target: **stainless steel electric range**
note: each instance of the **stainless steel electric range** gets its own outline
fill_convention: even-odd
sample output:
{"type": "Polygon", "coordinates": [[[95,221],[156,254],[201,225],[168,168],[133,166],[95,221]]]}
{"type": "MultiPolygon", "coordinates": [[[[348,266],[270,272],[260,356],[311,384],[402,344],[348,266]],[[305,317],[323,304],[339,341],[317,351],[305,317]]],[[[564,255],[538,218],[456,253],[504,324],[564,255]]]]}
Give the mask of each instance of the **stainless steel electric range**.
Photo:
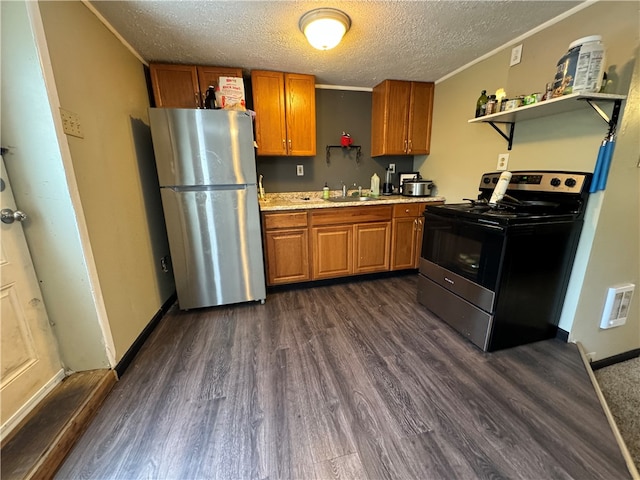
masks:
{"type": "Polygon", "coordinates": [[[517,171],[512,174],[503,198],[495,202],[494,191],[502,172],[485,173],[481,178],[478,198],[465,203],[427,206],[424,214],[425,224],[419,271],[418,294],[419,302],[483,350],[491,351],[555,337],[581,230],[591,177],[590,173],[546,171],[517,171]]]}

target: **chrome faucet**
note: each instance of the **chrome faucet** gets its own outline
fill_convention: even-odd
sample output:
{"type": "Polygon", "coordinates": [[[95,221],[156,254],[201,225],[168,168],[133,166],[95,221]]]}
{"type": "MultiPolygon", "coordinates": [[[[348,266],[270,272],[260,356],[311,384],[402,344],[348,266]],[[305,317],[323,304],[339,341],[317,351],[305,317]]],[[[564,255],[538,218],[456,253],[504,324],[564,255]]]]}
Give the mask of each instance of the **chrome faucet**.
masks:
{"type": "Polygon", "coordinates": [[[346,184],[343,183],[342,186],[342,197],[346,197],[347,195],[347,189],[346,184]]]}

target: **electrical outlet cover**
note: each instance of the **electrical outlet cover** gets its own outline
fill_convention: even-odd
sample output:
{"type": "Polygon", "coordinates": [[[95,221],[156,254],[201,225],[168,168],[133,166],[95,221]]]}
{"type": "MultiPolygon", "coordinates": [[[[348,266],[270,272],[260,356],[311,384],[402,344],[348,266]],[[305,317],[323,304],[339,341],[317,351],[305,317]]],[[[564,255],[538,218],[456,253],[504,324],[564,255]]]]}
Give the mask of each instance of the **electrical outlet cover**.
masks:
{"type": "Polygon", "coordinates": [[[512,49],[510,62],[510,66],[518,65],[521,61],[522,51],[522,44],[520,44],[512,49]]]}
{"type": "Polygon", "coordinates": [[[304,176],[304,166],[302,165],[297,165],[297,176],[304,176]]]}
{"type": "Polygon", "coordinates": [[[499,154],[498,157],[497,167],[496,167],[498,171],[506,171],[508,167],[509,154],[508,153],[506,154],[499,154]]]}
{"type": "Polygon", "coordinates": [[[60,107],[61,119],[62,117],[63,130],[65,134],[73,136],[80,138],[84,138],[79,119],[79,115],[73,112],[65,110],[60,107]]]}

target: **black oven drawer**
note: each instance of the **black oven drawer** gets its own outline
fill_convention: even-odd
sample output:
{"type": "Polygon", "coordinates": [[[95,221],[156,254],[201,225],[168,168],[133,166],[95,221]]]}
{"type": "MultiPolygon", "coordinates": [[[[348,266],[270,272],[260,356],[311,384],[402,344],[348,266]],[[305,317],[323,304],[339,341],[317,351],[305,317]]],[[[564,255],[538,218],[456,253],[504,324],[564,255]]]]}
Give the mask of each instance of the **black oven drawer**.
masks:
{"type": "Polygon", "coordinates": [[[418,301],[428,309],[483,350],[488,352],[493,320],[492,316],[438,285],[422,275],[418,275],[418,301]]]}
{"type": "Polygon", "coordinates": [[[420,273],[446,289],[462,297],[469,302],[490,313],[493,313],[494,307],[495,293],[490,290],[440,266],[421,257],[419,267],[420,273]]]}

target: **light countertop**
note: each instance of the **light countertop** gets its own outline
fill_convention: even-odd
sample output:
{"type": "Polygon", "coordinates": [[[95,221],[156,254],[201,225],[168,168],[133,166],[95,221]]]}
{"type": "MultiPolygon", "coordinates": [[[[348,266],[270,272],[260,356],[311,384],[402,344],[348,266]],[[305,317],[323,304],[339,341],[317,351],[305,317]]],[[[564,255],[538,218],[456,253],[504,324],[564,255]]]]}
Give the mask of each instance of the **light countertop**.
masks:
{"type": "MultiPolygon", "coordinates": [[[[359,206],[370,206],[409,203],[438,202],[444,202],[445,198],[441,196],[419,197],[409,197],[400,195],[378,196],[375,200],[365,201],[356,200],[352,201],[334,202],[322,199],[322,192],[287,192],[285,193],[271,193],[265,194],[265,198],[259,200],[259,204],[261,212],[288,210],[316,209],[321,208],[335,208],[359,206]]],[[[337,192],[331,192],[331,196],[334,197],[341,195],[337,192]]]]}

